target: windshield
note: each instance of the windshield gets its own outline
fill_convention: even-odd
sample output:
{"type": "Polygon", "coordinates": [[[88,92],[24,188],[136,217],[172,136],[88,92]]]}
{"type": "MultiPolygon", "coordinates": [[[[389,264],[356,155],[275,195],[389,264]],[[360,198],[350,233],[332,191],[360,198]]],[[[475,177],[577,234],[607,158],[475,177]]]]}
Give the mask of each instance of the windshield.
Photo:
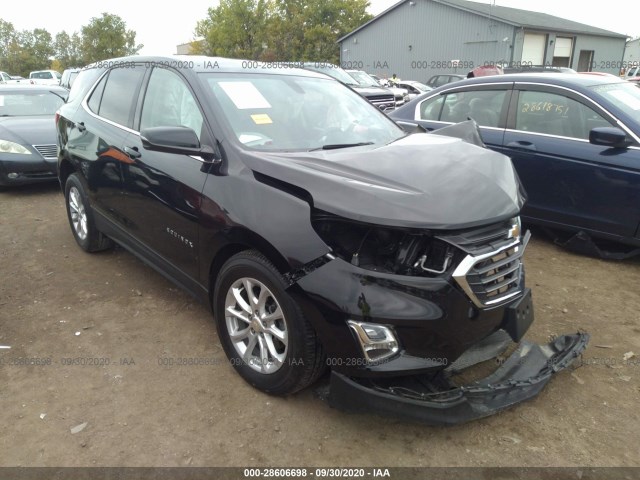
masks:
{"type": "Polygon", "coordinates": [[[298,151],[328,148],[345,148],[361,145],[384,145],[404,136],[405,132],[376,108],[355,92],[329,79],[302,77],[288,75],[217,74],[201,74],[207,87],[213,94],[229,125],[239,142],[248,148],[267,151],[298,151]]]}
{"type": "Polygon", "coordinates": [[[20,91],[14,92],[6,92],[0,92],[0,117],[7,116],[22,116],[53,115],[64,104],[64,100],[60,95],[64,95],[51,92],[38,91],[36,92],[24,92],[20,91]]]}
{"type": "Polygon", "coordinates": [[[426,85],[419,82],[413,82],[409,84],[411,86],[422,92],[426,92],[431,90],[431,88],[426,85]]]}
{"type": "MultiPolygon", "coordinates": [[[[628,82],[624,81],[620,83],[613,83],[593,86],[591,89],[599,94],[618,108],[632,117],[634,121],[640,123],[640,89],[628,82]]],[[[633,127],[637,132],[637,124],[633,127]]]]}
{"type": "Polygon", "coordinates": [[[349,75],[357,81],[360,86],[366,87],[375,86],[379,87],[380,85],[370,76],[366,73],[361,71],[348,71],[349,75]]]}

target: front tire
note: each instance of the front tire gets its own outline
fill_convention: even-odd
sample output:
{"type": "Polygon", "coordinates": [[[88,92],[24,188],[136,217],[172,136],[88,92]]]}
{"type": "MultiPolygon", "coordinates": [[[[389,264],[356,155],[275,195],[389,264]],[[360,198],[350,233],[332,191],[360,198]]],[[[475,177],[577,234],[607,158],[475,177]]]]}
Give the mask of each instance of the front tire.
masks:
{"type": "Polygon", "coordinates": [[[72,232],[77,243],[85,252],[96,252],[110,248],[113,244],[112,240],[97,230],[94,220],[93,214],[85,188],[77,173],[73,173],[67,179],[65,186],[65,202],[68,219],[72,232]]]}
{"type": "Polygon", "coordinates": [[[315,332],[292,297],[285,290],[286,284],[281,274],[263,255],[256,251],[245,251],[234,256],[225,263],[220,272],[213,297],[214,314],[221,343],[230,362],[242,377],[251,385],[267,393],[282,395],[298,391],[315,382],[324,370],[325,356],[315,332]]]}

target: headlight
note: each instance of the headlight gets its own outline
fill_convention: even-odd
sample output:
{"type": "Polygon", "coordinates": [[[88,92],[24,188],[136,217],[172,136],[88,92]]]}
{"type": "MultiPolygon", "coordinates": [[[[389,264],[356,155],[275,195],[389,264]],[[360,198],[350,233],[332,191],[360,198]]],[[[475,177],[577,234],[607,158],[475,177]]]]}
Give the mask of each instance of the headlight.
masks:
{"type": "Polygon", "coordinates": [[[32,154],[29,150],[23,146],[14,142],[4,140],[0,140],[0,153],[24,154],[32,154]]]}
{"type": "Polygon", "coordinates": [[[315,209],[312,215],[312,226],[325,243],[332,249],[332,254],[360,268],[387,273],[414,276],[430,276],[443,274],[452,266],[454,248],[443,241],[433,237],[429,232],[364,224],[315,209]]]}

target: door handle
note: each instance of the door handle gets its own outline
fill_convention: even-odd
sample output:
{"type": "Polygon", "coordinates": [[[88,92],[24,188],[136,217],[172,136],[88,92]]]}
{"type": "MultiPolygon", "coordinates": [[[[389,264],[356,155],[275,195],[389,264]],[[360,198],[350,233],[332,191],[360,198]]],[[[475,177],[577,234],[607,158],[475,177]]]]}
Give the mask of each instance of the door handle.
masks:
{"type": "Polygon", "coordinates": [[[537,150],[536,146],[532,143],[527,141],[515,141],[513,142],[507,143],[506,146],[507,147],[519,150],[536,151],[538,151],[537,150]]]}
{"type": "Polygon", "coordinates": [[[81,123],[77,123],[76,126],[79,132],[84,132],[86,129],[86,127],[83,122],[79,122],[81,123]]]}
{"type": "Polygon", "coordinates": [[[125,146],[123,150],[131,159],[136,159],[140,158],[142,154],[139,152],[137,147],[131,147],[125,146]]]}

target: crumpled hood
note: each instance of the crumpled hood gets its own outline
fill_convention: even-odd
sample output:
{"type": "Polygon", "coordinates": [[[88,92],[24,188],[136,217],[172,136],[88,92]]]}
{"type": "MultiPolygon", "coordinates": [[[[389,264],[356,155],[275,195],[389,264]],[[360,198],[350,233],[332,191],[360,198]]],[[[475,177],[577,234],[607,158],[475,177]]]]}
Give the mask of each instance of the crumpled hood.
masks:
{"type": "Polygon", "coordinates": [[[260,173],[302,188],[309,192],[316,208],[354,220],[380,225],[434,229],[462,229],[499,221],[517,214],[524,203],[516,173],[508,157],[490,150],[472,145],[455,138],[425,134],[413,134],[384,147],[358,147],[339,150],[286,153],[261,153],[245,157],[245,161],[250,168],[260,173]]]}
{"type": "Polygon", "coordinates": [[[52,145],[57,143],[55,121],[53,115],[44,115],[42,116],[4,117],[0,117],[0,139],[15,142],[24,145],[52,145]]]}

